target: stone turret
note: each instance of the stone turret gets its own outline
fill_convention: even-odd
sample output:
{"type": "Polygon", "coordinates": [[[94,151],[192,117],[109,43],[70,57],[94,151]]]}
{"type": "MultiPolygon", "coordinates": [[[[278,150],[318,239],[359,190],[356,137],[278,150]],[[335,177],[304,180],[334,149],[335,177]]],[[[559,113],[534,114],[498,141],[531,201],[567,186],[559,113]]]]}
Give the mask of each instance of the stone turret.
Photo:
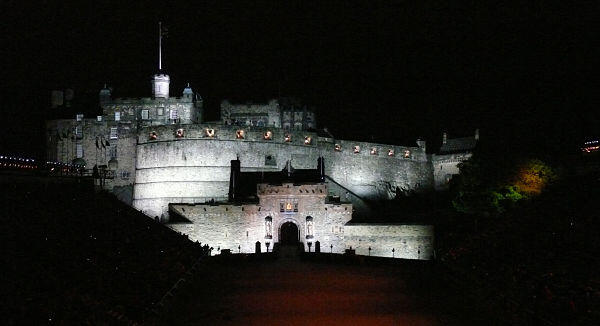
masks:
{"type": "Polygon", "coordinates": [[[155,75],[154,76],[152,80],[152,87],[153,97],[156,98],[163,98],[168,99],[169,97],[169,89],[170,79],[169,75],[160,73],[155,75]]]}
{"type": "Polygon", "coordinates": [[[101,106],[102,106],[111,102],[111,89],[107,88],[107,86],[105,83],[104,86],[100,91],[99,94],[99,102],[101,106]]]}
{"type": "Polygon", "coordinates": [[[189,84],[189,83],[186,84],[188,85],[184,88],[182,96],[185,99],[192,100],[193,96],[193,92],[189,84]]]}

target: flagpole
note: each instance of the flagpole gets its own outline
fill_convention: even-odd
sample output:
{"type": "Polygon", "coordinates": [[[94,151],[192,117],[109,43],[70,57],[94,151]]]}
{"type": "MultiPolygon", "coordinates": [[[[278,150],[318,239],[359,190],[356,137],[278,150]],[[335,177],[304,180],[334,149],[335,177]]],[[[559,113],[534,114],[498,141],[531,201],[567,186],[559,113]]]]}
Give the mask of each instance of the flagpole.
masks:
{"type": "Polygon", "coordinates": [[[161,22],[159,22],[159,73],[162,68],[162,53],[161,55],[162,47],[161,45],[162,41],[162,31],[161,22]]]}

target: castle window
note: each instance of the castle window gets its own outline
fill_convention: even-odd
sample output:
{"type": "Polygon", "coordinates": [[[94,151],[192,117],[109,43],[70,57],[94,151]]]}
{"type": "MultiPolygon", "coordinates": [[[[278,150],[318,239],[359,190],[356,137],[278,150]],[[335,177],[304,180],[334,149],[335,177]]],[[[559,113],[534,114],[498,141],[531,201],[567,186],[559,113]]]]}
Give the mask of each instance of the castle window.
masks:
{"type": "Polygon", "coordinates": [[[404,153],[404,158],[410,158],[411,152],[409,150],[405,150],[404,153]]]}
{"type": "Polygon", "coordinates": [[[265,219],[265,239],[272,239],[272,218],[271,216],[267,216],[265,219]]]}
{"type": "Polygon", "coordinates": [[[183,138],[184,136],[184,130],[182,129],[177,129],[175,135],[178,138],[183,138]]]}
{"type": "Polygon", "coordinates": [[[341,152],[342,149],[340,144],[335,144],[334,146],[334,150],[340,152],[341,152]]]}
{"type": "Polygon", "coordinates": [[[287,142],[291,142],[291,134],[285,134],[285,136],[284,141],[287,142]]]}
{"type": "Polygon", "coordinates": [[[378,151],[376,147],[372,147],[374,148],[371,148],[370,153],[372,155],[378,155],[378,151]]]}
{"type": "Polygon", "coordinates": [[[158,108],[157,111],[157,115],[162,116],[164,113],[164,108],[158,108]]]}
{"type": "Polygon", "coordinates": [[[298,203],[294,203],[294,207],[293,210],[294,212],[298,212],[298,203]]]}
{"type": "Polygon", "coordinates": [[[388,152],[388,156],[394,156],[395,154],[394,149],[389,149],[388,152]]]}
{"type": "Polygon", "coordinates": [[[288,212],[292,211],[292,207],[293,207],[291,202],[287,202],[289,203],[286,203],[286,212],[288,212]]]}
{"type": "Polygon", "coordinates": [[[115,112],[114,115],[115,121],[120,121],[120,112],[115,112]]]}
{"type": "Polygon", "coordinates": [[[284,205],[285,205],[282,201],[280,204],[280,212],[285,212],[285,208],[284,205]]]}
{"type": "Polygon", "coordinates": [[[111,127],[110,130],[110,139],[118,139],[118,131],[117,127],[111,127]]]}
{"type": "Polygon", "coordinates": [[[110,147],[110,151],[109,155],[111,159],[116,159],[117,157],[117,145],[113,145],[115,146],[110,147]]]}
{"type": "Polygon", "coordinates": [[[169,119],[172,120],[177,120],[178,118],[178,113],[177,109],[171,109],[170,112],[169,119]]]}
{"type": "Polygon", "coordinates": [[[102,116],[97,116],[97,122],[102,122],[102,116]]]}
{"type": "Polygon", "coordinates": [[[75,129],[75,135],[77,138],[81,138],[82,136],[82,127],[80,126],[76,126],[75,129]]]}
{"type": "Polygon", "coordinates": [[[353,151],[355,154],[360,153],[360,146],[357,145],[353,147],[353,151]]]}
{"type": "Polygon", "coordinates": [[[244,139],[245,133],[245,131],[243,130],[237,130],[236,133],[236,139],[244,139]]]}
{"type": "Polygon", "coordinates": [[[82,114],[76,114],[76,121],[82,121],[84,117],[84,115],[82,114]]]}
{"type": "Polygon", "coordinates": [[[149,118],[149,110],[145,109],[143,110],[141,110],[141,119],[144,120],[148,120],[149,118]]]}
{"type": "Polygon", "coordinates": [[[153,132],[150,132],[149,136],[149,140],[157,140],[158,136],[156,132],[155,131],[151,131],[153,132]]]}
{"type": "Polygon", "coordinates": [[[314,230],[313,218],[311,216],[307,216],[306,219],[306,238],[309,239],[313,238],[314,236],[313,232],[314,230]]]}
{"type": "Polygon", "coordinates": [[[83,145],[81,143],[77,143],[76,146],[76,157],[78,158],[82,158],[83,156],[83,145]]]}
{"type": "Polygon", "coordinates": [[[312,137],[308,136],[305,136],[304,143],[306,145],[310,145],[312,142],[312,137]]]}
{"type": "Polygon", "coordinates": [[[265,158],[265,165],[268,166],[276,166],[276,160],[274,156],[272,155],[266,155],[265,158]]]}
{"type": "Polygon", "coordinates": [[[264,139],[267,140],[271,140],[272,138],[272,132],[270,131],[266,131],[263,136],[264,139]]]}

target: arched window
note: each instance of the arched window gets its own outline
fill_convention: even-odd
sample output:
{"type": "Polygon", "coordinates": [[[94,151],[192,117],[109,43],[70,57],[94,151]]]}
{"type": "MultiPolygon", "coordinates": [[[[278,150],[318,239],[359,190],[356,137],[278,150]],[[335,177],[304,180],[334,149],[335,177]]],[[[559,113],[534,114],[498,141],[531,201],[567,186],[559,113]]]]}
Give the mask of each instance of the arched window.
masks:
{"type": "Polygon", "coordinates": [[[307,216],[306,219],[306,238],[308,239],[312,239],[314,236],[313,232],[314,230],[313,217],[309,216],[307,216]]]}
{"type": "Polygon", "coordinates": [[[265,219],[265,239],[272,239],[272,218],[271,216],[267,216],[265,219]]]}

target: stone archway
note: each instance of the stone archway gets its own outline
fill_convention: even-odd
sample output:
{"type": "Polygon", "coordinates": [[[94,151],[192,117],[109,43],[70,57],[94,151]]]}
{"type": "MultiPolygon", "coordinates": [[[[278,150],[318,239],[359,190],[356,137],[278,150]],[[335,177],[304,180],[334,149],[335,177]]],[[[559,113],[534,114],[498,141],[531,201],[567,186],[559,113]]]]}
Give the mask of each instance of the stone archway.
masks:
{"type": "Polygon", "coordinates": [[[300,239],[300,231],[298,226],[296,223],[289,221],[282,223],[279,229],[279,242],[284,245],[295,244],[299,243],[300,239]]]}

